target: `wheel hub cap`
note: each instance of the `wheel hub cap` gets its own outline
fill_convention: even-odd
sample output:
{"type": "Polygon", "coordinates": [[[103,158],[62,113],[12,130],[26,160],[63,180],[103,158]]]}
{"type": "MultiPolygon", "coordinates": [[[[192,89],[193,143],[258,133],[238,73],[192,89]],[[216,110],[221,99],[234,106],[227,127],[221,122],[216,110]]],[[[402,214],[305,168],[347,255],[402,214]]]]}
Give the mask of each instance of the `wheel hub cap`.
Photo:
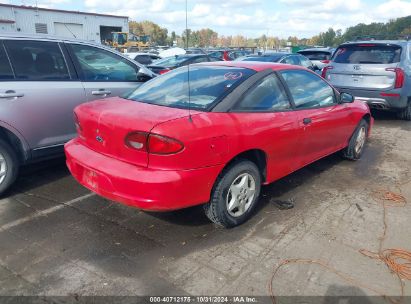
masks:
{"type": "Polygon", "coordinates": [[[243,215],[250,207],[253,201],[255,194],[255,180],[253,176],[247,173],[243,173],[238,176],[233,182],[229,188],[226,199],[226,207],[229,214],[234,217],[238,217],[243,215]]]}
{"type": "Polygon", "coordinates": [[[5,179],[7,171],[7,167],[6,162],[4,155],[0,153],[0,185],[5,179]]]}
{"type": "Polygon", "coordinates": [[[366,139],[366,131],[365,127],[362,127],[359,132],[357,137],[355,147],[355,151],[357,154],[360,153],[365,143],[366,139]]]}

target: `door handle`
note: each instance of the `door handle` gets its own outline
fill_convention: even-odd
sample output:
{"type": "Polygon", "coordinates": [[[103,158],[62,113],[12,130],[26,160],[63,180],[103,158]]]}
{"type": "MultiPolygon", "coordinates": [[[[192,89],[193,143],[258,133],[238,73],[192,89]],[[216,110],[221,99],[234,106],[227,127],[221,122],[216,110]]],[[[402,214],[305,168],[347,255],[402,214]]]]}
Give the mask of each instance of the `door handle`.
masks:
{"type": "Polygon", "coordinates": [[[306,125],[311,124],[312,123],[312,119],[310,118],[304,118],[303,120],[303,124],[306,125]]]}
{"type": "Polygon", "coordinates": [[[16,93],[16,92],[12,90],[9,90],[4,93],[0,93],[0,98],[19,98],[24,96],[24,94],[20,93],[16,93]]]}
{"type": "Polygon", "coordinates": [[[112,92],[107,90],[101,89],[100,90],[94,91],[91,92],[92,95],[110,95],[111,93],[112,92]]]}

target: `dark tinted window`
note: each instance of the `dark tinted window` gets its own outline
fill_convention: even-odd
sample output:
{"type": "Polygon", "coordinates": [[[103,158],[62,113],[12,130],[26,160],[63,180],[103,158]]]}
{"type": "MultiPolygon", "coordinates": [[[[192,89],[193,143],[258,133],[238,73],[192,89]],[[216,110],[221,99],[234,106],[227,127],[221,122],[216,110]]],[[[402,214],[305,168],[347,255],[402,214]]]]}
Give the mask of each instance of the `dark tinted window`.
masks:
{"type": "Polygon", "coordinates": [[[110,52],[94,47],[83,45],[72,44],[71,46],[83,72],[84,81],[138,81],[138,68],[130,63],[125,59],[110,52]]]}
{"type": "Polygon", "coordinates": [[[144,65],[151,64],[152,62],[152,58],[151,60],[150,56],[146,55],[138,55],[133,59],[136,61],[144,65]]]}
{"type": "Polygon", "coordinates": [[[62,53],[57,43],[52,42],[34,41],[6,41],[5,44],[15,72],[16,78],[24,80],[65,80],[70,79],[69,73],[62,53]]]}
{"type": "Polygon", "coordinates": [[[289,88],[295,104],[296,108],[309,108],[327,106],[335,103],[335,98],[333,89],[320,77],[310,72],[301,70],[290,70],[286,71],[282,71],[281,73],[289,88]]]}
{"type": "Polygon", "coordinates": [[[214,51],[216,52],[212,52],[208,54],[210,57],[217,58],[220,60],[224,60],[223,59],[224,52],[222,51],[214,51]]]}
{"type": "Polygon", "coordinates": [[[3,45],[0,42],[0,79],[13,79],[14,77],[10,64],[4,49],[3,45]]]}
{"type": "Polygon", "coordinates": [[[224,67],[191,66],[188,73],[188,68],[185,67],[174,70],[156,78],[144,84],[131,93],[128,98],[133,100],[172,107],[188,108],[190,99],[190,107],[200,109],[206,109],[214,102],[237,86],[255,72],[249,69],[224,67]],[[188,77],[191,81],[188,87],[188,77]]]}
{"type": "Polygon", "coordinates": [[[398,62],[400,61],[401,51],[401,46],[394,46],[366,44],[360,44],[356,45],[349,45],[343,46],[338,48],[332,60],[337,63],[364,64],[388,64],[398,62]]]}
{"type": "Polygon", "coordinates": [[[208,60],[209,62],[208,57],[204,56],[200,57],[198,57],[193,59],[188,63],[191,64],[204,62],[208,62],[208,60]]]}
{"type": "Polygon", "coordinates": [[[251,111],[278,111],[285,110],[290,108],[290,104],[288,100],[287,96],[281,83],[278,78],[274,75],[270,75],[264,79],[248,92],[245,96],[234,108],[234,110],[251,111]]]}
{"type": "Polygon", "coordinates": [[[331,54],[327,52],[313,51],[300,51],[299,53],[303,55],[309,59],[312,60],[328,60],[331,58],[331,54]]]}

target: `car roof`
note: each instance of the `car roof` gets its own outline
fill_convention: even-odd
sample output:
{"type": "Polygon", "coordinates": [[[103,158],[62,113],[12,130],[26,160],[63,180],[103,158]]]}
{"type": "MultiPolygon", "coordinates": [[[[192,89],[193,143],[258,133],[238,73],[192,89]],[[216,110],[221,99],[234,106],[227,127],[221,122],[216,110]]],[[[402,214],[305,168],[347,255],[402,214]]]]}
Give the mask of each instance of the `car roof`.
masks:
{"type": "Polygon", "coordinates": [[[143,55],[153,56],[160,57],[156,54],[152,53],[136,52],[131,52],[127,53],[123,53],[126,55],[138,56],[143,55]]]}
{"type": "Polygon", "coordinates": [[[13,39],[23,39],[38,40],[59,41],[74,42],[78,42],[97,45],[99,46],[103,45],[101,43],[87,40],[78,39],[73,37],[74,38],[62,37],[53,35],[43,34],[34,34],[22,33],[10,32],[6,32],[4,33],[0,33],[0,38],[13,39]]]}
{"type": "Polygon", "coordinates": [[[297,69],[306,70],[306,68],[299,66],[286,64],[266,62],[250,61],[217,61],[215,62],[207,62],[196,64],[194,65],[218,66],[235,67],[240,68],[244,68],[253,70],[257,72],[259,72],[267,69],[278,70],[293,69],[297,69]]]}
{"type": "Polygon", "coordinates": [[[297,53],[300,53],[308,51],[309,52],[316,52],[314,51],[323,52],[328,52],[332,53],[334,49],[330,48],[306,48],[308,49],[303,49],[298,51],[297,53]]]}
{"type": "Polygon", "coordinates": [[[360,44],[391,44],[404,46],[411,42],[410,41],[402,40],[361,40],[359,41],[348,41],[341,44],[340,47],[341,45],[360,44]]]}

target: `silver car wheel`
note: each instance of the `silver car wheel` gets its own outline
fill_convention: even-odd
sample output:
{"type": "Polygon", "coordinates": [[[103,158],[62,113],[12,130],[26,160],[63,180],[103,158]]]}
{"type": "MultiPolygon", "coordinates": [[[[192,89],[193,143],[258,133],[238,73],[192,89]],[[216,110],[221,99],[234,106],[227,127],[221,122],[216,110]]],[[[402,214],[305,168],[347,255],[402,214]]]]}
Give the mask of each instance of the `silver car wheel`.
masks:
{"type": "Polygon", "coordinates": [[[356,154],[360,154],[364,146],[366,139],[366,129],[363,125],[359,131],[357,136],[355,146],[355,150],[356,154]]]}
{"type": "Polygon", "coordinates": [[[6,160],[3,154],[1,152],[0,154],[0,184],[5,180],[7,172],[7,167],[6,160]]]}
{"type": "Polygon", "coordinates": [[[229,214],[234,217],[239,217],[246,213],[246,212],[250,207],[253,201],[255,194],[256,187],[256,183],[254,177],[248,173],[244,173],[235,178],[235,179],[229,188],[226,199],[226,207],[229,214]]]}

